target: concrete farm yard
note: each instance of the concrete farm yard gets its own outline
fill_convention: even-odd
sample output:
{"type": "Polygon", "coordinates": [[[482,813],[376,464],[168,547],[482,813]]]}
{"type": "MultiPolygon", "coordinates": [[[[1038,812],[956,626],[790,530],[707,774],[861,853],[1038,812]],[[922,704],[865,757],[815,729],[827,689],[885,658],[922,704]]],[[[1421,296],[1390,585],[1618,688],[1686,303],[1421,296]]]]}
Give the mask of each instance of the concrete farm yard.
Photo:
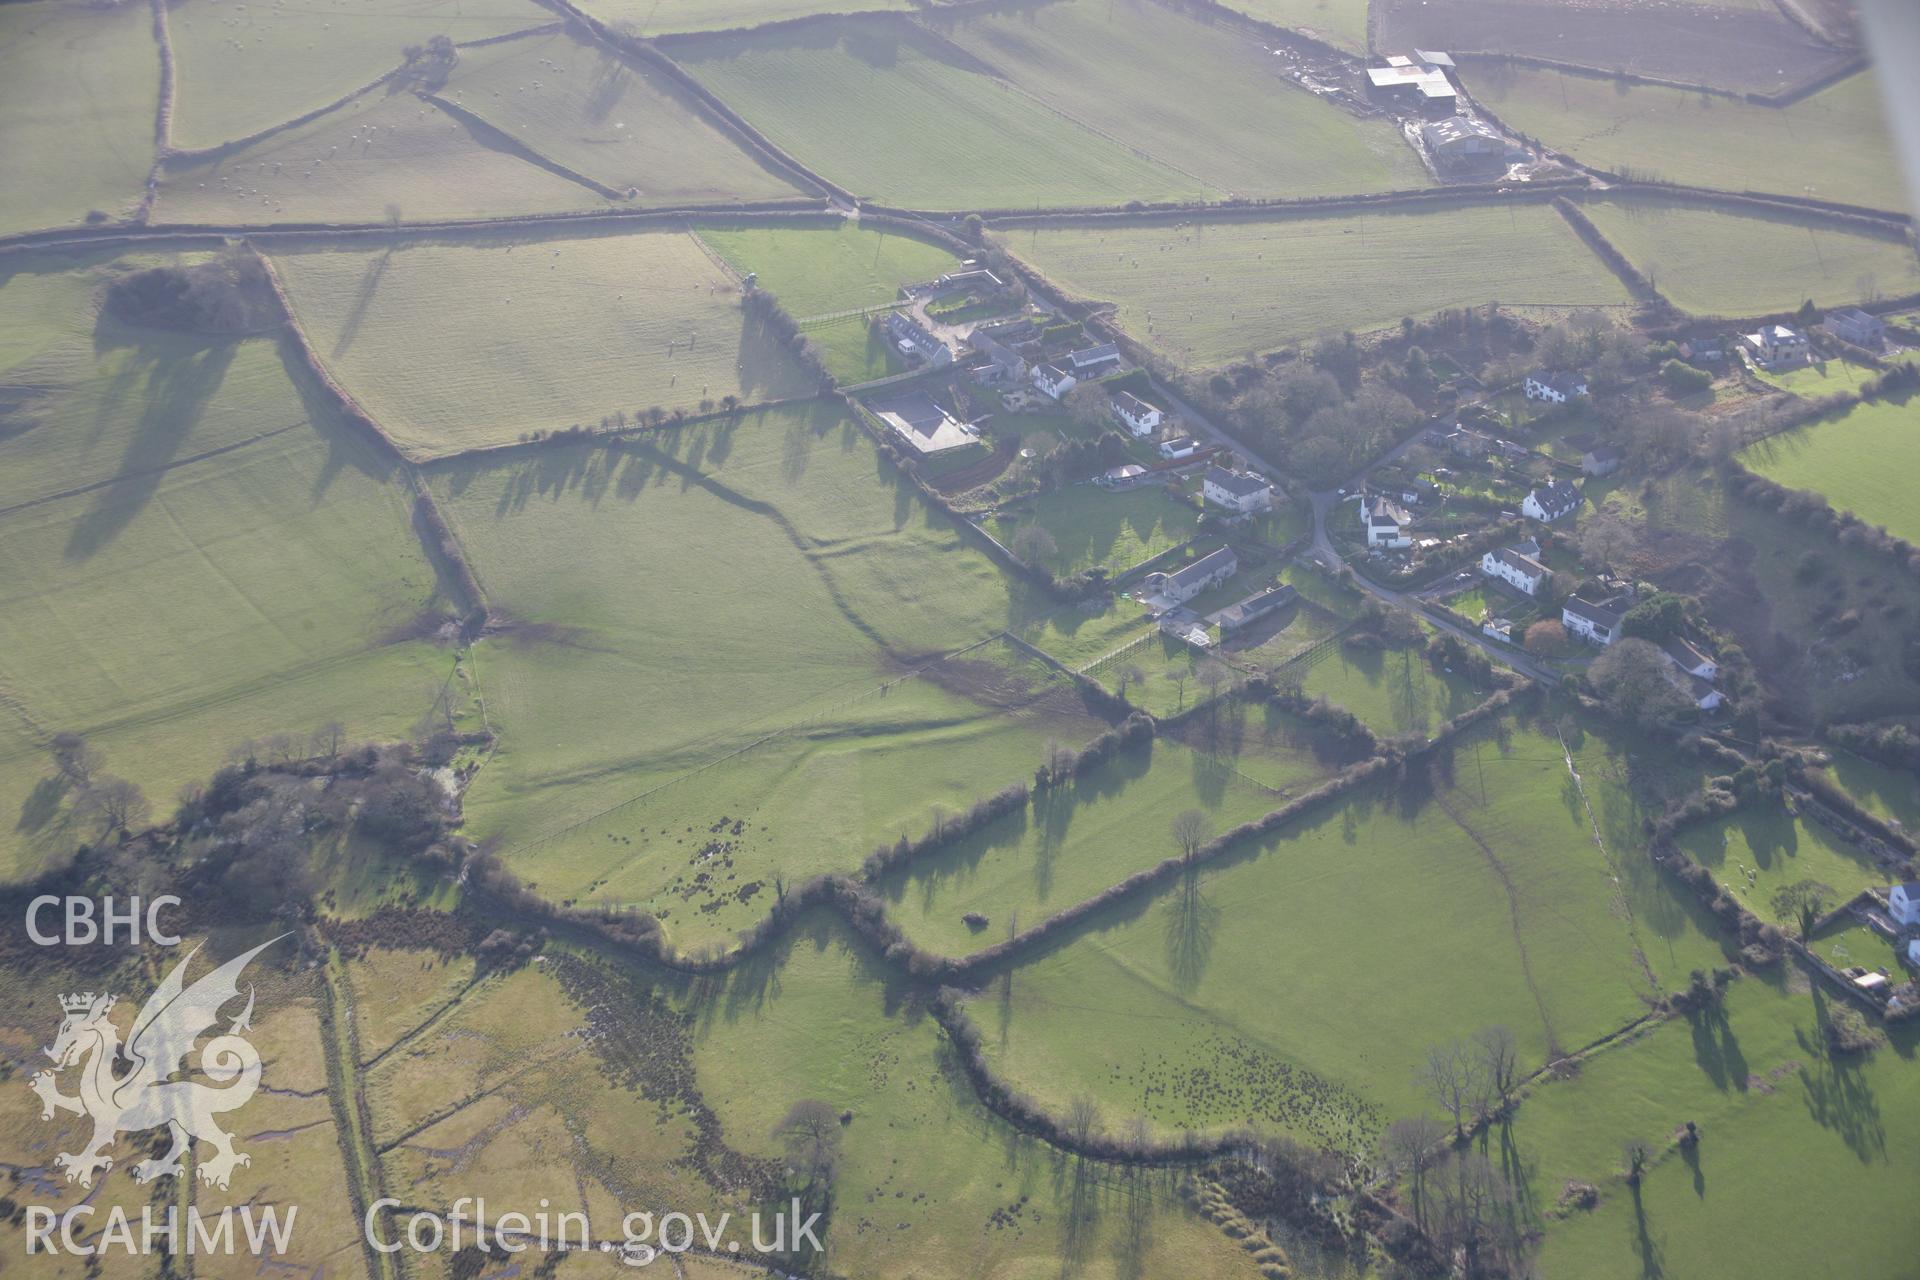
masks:
{"type": "MultiPolygon", "coordinates": [[[[266,1064],[231,1185],[133,1182],[135,1134],[90,1189],[53,1163],[81,1126],[46,1124],[19,1082],[0,1104],[12,1206],[300,1205],[298,1243],[282,1256],[45,1258],[46,1274],[256,1274],[263,1266],[402,1280],[626,1271],[598,1249],[387,1255],[363,1240],[362,1221],[392,1237],[409,1217],[578,1211],[606,1238],[636,1207],[734,1214],[732,1233],[661,1263],[688,1277],[1574,1277],[1897,1275],[1910,1268],[1920,956],[1920,581],[1908,492],[1920,365],[1920,270],[1885,98],[1907,87],[1841,1],[883,0],[157,0],[100,5],[23,0],[0,13],[0,899],[174,893],[199,967],[272,938],[248,1035],[266,1064]],[[824,1249],[751,1250],[740,1221],[775,1204],[815,1212],[824,1249]]],[[[121,1025],[181,951],[8,945],[0,1076],[41,1071],[65,1010],[39,992],[116,991],[121,1025]]]]}

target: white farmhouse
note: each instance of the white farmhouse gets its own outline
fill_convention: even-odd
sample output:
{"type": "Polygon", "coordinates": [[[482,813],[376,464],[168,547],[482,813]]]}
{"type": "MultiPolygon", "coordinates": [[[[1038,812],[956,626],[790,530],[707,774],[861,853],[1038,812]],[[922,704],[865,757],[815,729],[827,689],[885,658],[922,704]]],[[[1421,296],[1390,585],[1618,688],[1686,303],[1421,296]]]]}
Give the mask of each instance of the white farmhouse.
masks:
{"type": "Polygon", "coordinates": [[[1568,481],[1556,480],[1545,486],[1531,490],[1521,505],[1521,514],[1544,523],[1552,523],[1570,514],[1580,506],[1582,499],[1581,491],[1568,481]]]}
{"type": "Polygon", "coordinates": [[[1266,480],[1256,475],[1212,465],[1208,469],[1203,480],[1202,493],[1204,505],[1238,513],[1247,513],[1271,509],[1272,487],[1266,480]]]}
{"type": "Polygon", "coordinates": [[[1772,323],[1752,333],[1742,335],[1741,342],[1756,365],[1763,369],[1781,369],[1797,367],[1811,362],[1813,353],[1808,338],[1802,333],[1788,326],[1772,323]]]}
{"type": "Polygon", "coordinates": [[[1362,515],[1368,548],[1404,548],[1411,545],[1412,539],[1407,530],[1412,518],[1402,506],[1383,496],[1377,496],[1363,502],[1362,515]]]}
{"type": "Polygon", "coordinates": [[[1238,571],[1237,557],[1231,548],[1222,547],[1171,573],[1163,572],[1148,573],[1144,581],[1150,606],[1183,604],[1208,588],[1225,581],[1238,571]]]}
{"type": "Polygon", "coordinates": [[[1603,647],[1611,644],[1618,635],[1624,614],[1606,604],[1594,603],[1573,595],[1564,603],[1562,614],[1562,622],[1568,633],[1603,647]]]}
{"type": "Polygon", "coordinates": [[[1501,548],[1484,553],[1479,568],[1484,575],[1502,580],[1527,596],[1534,596],[1551,571],[1538,561],[1511,548],[1501,548]]]}
{"type": "Polygon", "coordinates": [[[1528,399],[1561,404],[1573,399],[1584,397],[1588,394],[1588,384],[1585,376],[1576,372],[1539,370],[1527,375],[1524,385],[1524,393],[1528,399]]]}
{"type": "Polygon", "coordinates": [[[1111,399],[1113,411],[1125,425],[1131,435],[1137,438],[1147,436],[1160,427],[1165,419],[1161,409],[1129,392],[1123,390],[1114,393],[1111,399]]]}
{"type": "Polygon", "coordinates": [[[1060,400],[1078,384],[1078,380],[1072,372],[1058,364],[1048,363],[1033,367],[1031,376],[1034,386],[1054,400],[1060,400]]]}
{"type": "Polygon", "coordinates": [[[1906,882],[1892,887],[1888,896],[1889,913],[1895,922],[1903,926],[1920,924],[1920,882],[1906,882]]]}

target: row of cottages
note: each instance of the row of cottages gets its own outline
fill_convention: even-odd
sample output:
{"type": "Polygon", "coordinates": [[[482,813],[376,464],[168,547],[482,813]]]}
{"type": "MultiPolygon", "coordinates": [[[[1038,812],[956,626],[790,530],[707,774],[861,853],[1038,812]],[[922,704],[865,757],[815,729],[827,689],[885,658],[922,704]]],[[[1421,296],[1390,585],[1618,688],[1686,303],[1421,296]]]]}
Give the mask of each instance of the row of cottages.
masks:
{"type": "Polygon", "coordinates": [[[1521,514],[1543,523],[1553,523],[1571,514],[1578,509],[1583,500],[1582,492],[1569,481],[1555,480],[1546,485],[1531,490],[1521,504],[1521,514]]]}
{"type": "Polygon", "coordinates": [[[1368,549],[1397,549],[1412,545],[1412,537],[1408,531],[1413,519],[1405,508],[1382,494],[1362,499],[1362,513],[1368,549]]]}
{"type": "Polygon", "coordinates": [[[1032,374],[1033,385],[1054,400],[1059,400],[1081,382],[1097,379],[1121,371],[1124,367],[1116,344],[1104,344],[1072,352],[1052,362],[1035,367],[1032,374]]]}
{"type": "Polygon", "coordinates": [[[1114,392],[1111,398],[1112,410],[1133,437],[1142,438],[1150,435],[1163,424],[1165,416],[1161,409],[1128,391],[1123,390],[1114,392]]]}
{"type": "Polygon", "coordinates": [[[1825,315],[1821,326],[1827,334],[1837,340],[1874,352],[1879,352],[1886,342],[1887,326],[1884,320],[1858,308],[1845,308],[1825,315]]]}
{"type": "Polygon", "coordinates": [[[1232,577],[1239,569],[1236,555],[1230,547],[1222,547],[1173,572],[1152,572],[1144,580],[1148,606],[1163,610],[1184,603],[1202,592],[1232,577]]]}
{"type": "Polygon", "coordinates": [[[1805,335],[1787,325],[1773,324],[1742,336],[1741,343],[1756,366],[1764,370],[1789,369],[1812,363],[1813,354],[1809,340],[1805,335]]]}
{"type": "Polygon", "coordinates": [[[1533,544],[1533,554],[1524,554],[1520,547],[1507,547],[1486,551],[1479,566],[1483,575],[1503,581],[1529,597],[1535,596],[1551,574],[1551,570],[1537,559],[1538,544],[1533,544]]]}
{"type": "Polygon", "coordinates": [[[1203,505],[1239,514],[1245,514],[1271,510],[1273,486],[1264,478],[1249,472],[1229,469],[1218,465],[1209,467],[1203,479],[1202,489],[1203,505]]]}
{"type": "Polygon", "coordinates": [[[1527,399],[1563,405],[1571,400],[1585,397],[1589,394],[1586,376],[1578,372],[1538,370],[1525,376],[1524,393],[1527,399]]]}
{"type": "Polygon", "coordinates": [[[886,325],[890,336],[903,356],[921,361],[932,368],[943,368],[952,365],[955,359],[954,353],[948,345],[907,314],[896,311],[887,316],[886,325]]]}

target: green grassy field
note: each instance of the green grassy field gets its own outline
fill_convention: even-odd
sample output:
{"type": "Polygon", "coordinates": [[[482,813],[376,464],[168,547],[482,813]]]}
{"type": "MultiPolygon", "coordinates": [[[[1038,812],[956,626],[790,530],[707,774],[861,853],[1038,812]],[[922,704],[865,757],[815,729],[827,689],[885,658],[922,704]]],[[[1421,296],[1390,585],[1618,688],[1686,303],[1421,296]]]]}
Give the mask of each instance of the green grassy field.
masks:
{"type": "Polygon", "coordinates": [[[760,164],[697,112],[686,92],[657,73],[633,65],[561,32],[467,51],[442,95],[471,111],[541,155],[622,192],[633,190],[635,204],[686,204],[796,197],[798,189],[760,164]]]}
{"type": "Polygon", "coordinates": [[[1522,1207],[1538,1215],[1551,1208],[1568,1178],[1593,1183],[1602,1192],[1598,1209],[1548,1223],[1539,1262],[1543,1274],[1581,1279],[1630,1275],[1898,1275],[1911,1264],[1907,1234],[1894,1227],[1920,1174],[1920,1075],[1913,1070],[1914,1034],[1906,1029],[1863,1058],[1835,1061],[1825,1052],[1820,1025],[1832,1007],[1828,995],[1810,996],[1798,975],[1789,991],[1754,978],[1733,984],[1720,1016],[1666,1022],[1651,1034],[1591,1057],[1571,1078],[1536,1087],[1511,1126],[1493,1137],[1494,1166],[1523,1171],[1527,1190],[1522,1207]],[[1623,1178],[1621,1146],[1631,1138],[1651,1143],[1658,1159],[1636,1192],[1623,1178]],[[1699,1126],[1702,1141],[1691,1153],[1673,1146],[1673,1136],[1690,1119],[1699,1126]]]}
{"type": "MultiPolygon", "coordinates": [[[[935,656],[996,634],[1026,607],[1010,582],[946,520],[926,508],[834,406],[743,415],[739,420],[650,433],[619,450],[554,449],[515,464],[440,467],[433,481],[497,613],[514,623],[474,655],[502,747],[469,793],[468,826],[503,838],[509,849],[564,829],[763,736],[822,718],[817,744],[805,733],[773,760],[829,774],[843,765],[851,786],[886,732],[932,744],[944,718],[956,742],[993,730],[980,709],[914,696],[895,720],[876,687],[935,656]],[[645,568],[663,548],[671,548],[672,572],[645,568]]],[[[1003,778],[957,751],[955,785],[968,799],[1030,773],[1035,762],[1023,747],[1003,778]]],[[[956,799],[936,778],[919,797],[876,801],[875,823],[956,799]]],[[[810,854],[837,866],[865,855],[865,843],[810,854]]],[[[737,798],[709,791],[701,799],[704,826],[721,815],[704,809],[737,798]]],[[[739,803],[775,780],[760,772],[739,803]]]]}
{"type": "Polygon", "coordinates": [[[877,687],[773,740],[657,787],[623,806],[514,855],[513,868],[553,898],[638,906],[663,920],[668,936],[681,947],[730,944],[735,934],[764,916],[774,902],[776,872],[790,886],[829,871],[852,872],[869,852],[905,836],[918,839],[938,820],[1033,774],[1050,740],[1076,747],[1106,728],[1059,679],[1024,682],[1013,672],[995,669],[994,651],[957,660],[930,676],[877,687]]]}
{"type": "Polygon", "coordinates": [[[1445,721],[1477,705],[1493,692],[1489,689],[1476,689],[1462,677],[1438,670],[1416,649],[1360,653],[1339,645],[1334,652],[1310,665],[1302,684],[1308,695],[1322,697],[1351,711],[1381,737],[1413,733],[1428,737],[1445,721]]]}
{"type": "Polygon", "coordinates": [[[1920,443],[1920,399],[1911,398],[1852,405],[1845,412],[1761,441],[1743,451],[1740,458],[1749,468],[1789,487],[1819,492],[1838,510],[1848,510],[1906,540],[1920,540],[1920,514],[1910,499],[1912,481],[1920,478],[1916,445],[1920,443]]]}
{"type": "Polygon", "coordinates": [[[427,457],[580,424],[595,426],[615,411],[637,414],[651,406],[689,409],[733,393],[749,403],[804,393],[812,388],[786,351],[742,316],[737,287],[684,232],[646,232],[492,245],[411,242],[391,250],[327,250],[281,254],[275,260],[300,319],[331,370],[403,449],[427,457]]]}
{"type": "MultiPolygon", "coordinates": [[[[944,248],[882,228],[871,229],[842,220],[829,227],[794,224],[707,225],[696,232],[739,276],[757,272],[759,286],[773,294],[792,317],[802,320],[895,301],[901,285],[932,280],[955,269],[958,260],[944,248]]],[[[871,336],[868,325],[856,317],[808,327],[806,336],[819,347],[830,369],[846,384],[869,380],[893,371],[890,345],[871,336]]]]}
{"type": "MultiPolygon", "coordinates": [[[[1060,789],[1040,794],[1029,807],[888,877],[882,885],[893,918],[917,944],[939,954],[962,955],[1003,940],[1016,921],[1024,928],[1180,851],[1169,832],[1172,816],[1193,808],[1205,813],[1215,830],[1223,830],[1283,805],[1279,792],[1237,771],[1231,757],[1215,757],[1163,738],[1146,749],[1129,752],[1060,789]],[[961,918],[975,912],[988,917],[988,926],[976,931],[961,918]]],[[[1297,786],[1324,772],[1306,751],[1285,754],[1292,769],[1269,769],[1297,786]]],[[[1266,752],[1263,762],[1279,766],[1283,748],[1266,752]]]]}
{"type": "Polygon", "coordinates": [[[682,32],[721,31],[767,24],[820,14],[894,10],[907,11],[916,7],[911,0],[591,0],[581,7],[602,20],[617,25],[630,22],[638,35],[649,36],[682,32]]]}
{"type": "Polygon", "coordinates": [[[1913,786],[1909,774],[1843,751],[1835,751],[1830,775],[1855,801],[1882,820],[1894,822],[1911,831],[1920,828],[1920,795],[1913,786]]]}
{"type": "Polygon", "coordinates": [[[1364,0],[1231,0],[1228,6],[1257,19],[1303,32],[1351,53],[1364,54],[1368,51],[1368,7],[1364,0]]]}
{"type": "Polygon", "coordinates": [[[238,743],[276,731],[306,732],[337,718],[355,735],[406,736],[452,670],[452,655],[413,635],[438,606],[438,586],[409,523],[409,498],[399,478],[360,441],[299,395],[271,339],[215,339],[126,327],[95,319],[92,291],[109,274],[147,259],[52,274],[22,273],[0,287],[8,311],[37,320],[43,348],[7,346],[25,358],[0,374],[0,394],[23,393],[25,428],[0,440],[0,706],[6,707],[4,875],[25,872],[70,848],[78,835],[61,792],[39,787],[52,770],[33,747],[52,731],[79,730],[106,753],[108,769],[141,784],[164,817],[179,785],[210,773],[238,743]]]}
{"type": "Polygon", "coordinates": [[[853,1113],[842,1133],[836,1204],[827,1262],[838,1274],[929,1279],[985,1275],[1058,1275],[1064,1260],[1072,1274],[1108,1278],[1172,1273],[1232,1277],[1257,1275],[1248,1253],[1180,1205],[1165,1177],[1125,1178],[1106,1166],[1069,1159],[1010,1130],[980,1106],[958,1072],[937,1028],[868,956],[824,921],[781,947],[773,958],[733,977],[696,1010],[693,1055],[699,1089],[726,1121],[729,1139],[754,1155],[777,1155],[769,1132],[794,1101],[809,1097],[853,1113]]]}
{"type": "Polygon", "coordinates": [[[953,209],[1202,198],[1218,191],[1162,162],[1138,156],[1121,143],[1057,114],[1009,85],[994,80],[930,36],[887,25],[848,22],[799,34],[779,31],[671,42],[665,48],[672,57],[795,158],[862,196],[911,207],[953,209]]]}
{"type": "Polygon", "coordinates": [[[1746,809],[1721,822],[1686,831],[1678,839],[1683,850],[1708,869],[1723,886],[1763,920],[1777,921],[1790,930],[1795,926],[1772,907],[1771,898],[1781,887],[1809,879],[1829,885],[1839,895],[1836,904],[1865,888],[1888,883],[1888,875],[1865,853],[1816,822],[1796,818],[1775,807],[1746,809]]]}
{"type": "Polygon", "coordinates": [[[1691,968],[1724,962],[1720,943],[1645,858],[1638,833],[1641,813],[1621,780],[1627,763],[1589,733],[1576,752],[1600,838],[1552,736],[1523,729],[1459,746],[1445,765],[1451,776],[1433,795],[1368,793],[1265,839],[1187,881],[1093,921],[979,996],[973,1007],[1001,1064],[1019,1086],[1052,1103],[1088,1090],[1113,1113],[1144,1112],[1161,1130],[1254,1122],[1348,1150],[1365,1151],[1384,1123],[1421,1105],[1411,1076],[1430,1044],[1498,1023],[1516,1032],[1524,1070],[1636,1019],[1649,995],[1682,981],[1691,968]]]}
{"type": "Polygon", "coordinates": [[[936,23],[941,31],[1035,99],[1037,110],[1052,109],[1229,195],[1298,197],[1427,186],[1432,179],[1394,126],[1384,121],[1362,121],[1275,75],[1266,48],[1238,32],[1197,21],[1149,0],[1070,0],[1045,6],[936,23]],[[1208,67],[1205,77],[1192,77],[1195,66],[1208,67]]]}
{"type": "Polygon", "coordinates": [[[0,153],[6,157],[6,180],[0,183],[0,234],[77,224],[93,209],[116,219],[130,213],[139,201],[153,157],[160,66],[148,9],[132,5],[95,9],[49,0],[0,6],[0,79],[9,89],[0,102],[0,153]]]}
{"type": "Polygon", "coordinates": [[[543,24],[550,16],[525,0],[338,0],[324,8],[207,3],[177,0],[169,4],[169,25],[178,78],[174,114],[174,144],[183,148],[206,147],[249,135],[319,107],[401,65],[403,48],[443,34],[458,42],[485,38],[543,24]]]}
{"type": "Polygon", "coordinates": [[[1608,77],[1537,69],[1468,58],[1461,74],[1476,96],[1509,125],[1595,167],[1657,180],[1737,191],[1775,192],[1890,210],[1905,210],[1908,202],[1886,126],[1885,108],[1870,74],[1858,74],[1784,109],[1655,86],[1626,86],[1608,77]]]}
{"type": "Polygon", "coordinates": [[[1032,499],[1032,509],[1002,516],[988,523],[991,532],[1004,543],[1027,524],[1036,524],[1053,537],[1057,551],[1044,559],[1045,566],[1062,578],[1098,566],[1115,575],[1192,538],[1198,529],[1199,513],[1170,499],[1157,485],[1115,493],[1091,484],[1076,484],[1032,499]]]}
{"type": "Polygon", "coordinates": [[[1239,222],[1008,230],[999,236],[1006,247],[1075,295],[1117,303],[1117,320],[1132,335],[1187,365],[1210,366],[1333,331],[1378,329],[1447,307],[1499,301],[1507,307],[1617,305],[1628,300],[1623,287],[1549,207],[1530,205],[1239,222]]]}
{"type": "Polygon", "coordinates": [[[1661,200],[1595,200],[1583,207],[1596,226],[1678,307],[1697,314],[1747,316],[1795,309],[1809,297],[1822,307],[1920,290],[1920,265],[1903,241],[1858,233],[1790,215],[1748,216],[1661,200]]]}
{"type": "Polygon", "coordinates": [[[542,169],[411,95],[386,96],[377,91],[297,128],[286,130],[210,160],[170,162],[163,173],[154,222],[260,223],[291,220],[382,223],[397,209],[404,220],[427,220],[577,211],[609,207],[610,202],[586,187],[542,169]]]}

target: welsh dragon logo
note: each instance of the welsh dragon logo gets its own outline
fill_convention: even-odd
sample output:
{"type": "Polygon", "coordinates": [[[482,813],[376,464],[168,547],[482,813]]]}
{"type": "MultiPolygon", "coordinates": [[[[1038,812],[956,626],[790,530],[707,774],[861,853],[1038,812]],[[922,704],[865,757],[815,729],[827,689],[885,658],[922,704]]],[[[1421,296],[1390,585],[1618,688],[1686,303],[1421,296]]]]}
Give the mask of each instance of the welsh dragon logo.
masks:
{"type": "Polygon", "coordinates": [[[91,1118],[95,1128],[81,1152],[56,1154],[54,1161],[69,1181],[90,1188],[96,1171],[111,1170],[116,1134],[167,1127],[172,1146],[161,1158],[139,1161],[131,1172],[140,1183],[181,1172],[181,1159],[195,1139],[212,1144],[216,1154],[198,1162],[197,1173],[207,1183],[225,1190],[234,1169],[251,1161],[233,1148],[233,1136],[216,1125],[214,1116],[239,1108],[254,1095],[261,1076],[261,1058],[240,1032],[249,1030],[255,995],[249,986],[246,1006],[226,1029],[199,1049],[199,1072],[223,1088],[171,1077],[183,1073],[196,1040],[217,1022],[220,1009],[239,996],[238,978],[251,960],[279,937],[239,955],[187,987],[184,975],[198,947],[169,972],[136,1017],[123,1051],[109,1016],[117,997],[87,993],[60,997],[65,1017],[52,1046],[44,1049],[56,1067],[35,1073],[29,1086],[41,1100],[43,1121],[63,1110],[91,1118]],[[78,1097],[60,1094],[54,1072],[81,1067],[78,1097]],[[126,1075],[114,1074],[121,1055],[132,1064],[126,1075]]]}

